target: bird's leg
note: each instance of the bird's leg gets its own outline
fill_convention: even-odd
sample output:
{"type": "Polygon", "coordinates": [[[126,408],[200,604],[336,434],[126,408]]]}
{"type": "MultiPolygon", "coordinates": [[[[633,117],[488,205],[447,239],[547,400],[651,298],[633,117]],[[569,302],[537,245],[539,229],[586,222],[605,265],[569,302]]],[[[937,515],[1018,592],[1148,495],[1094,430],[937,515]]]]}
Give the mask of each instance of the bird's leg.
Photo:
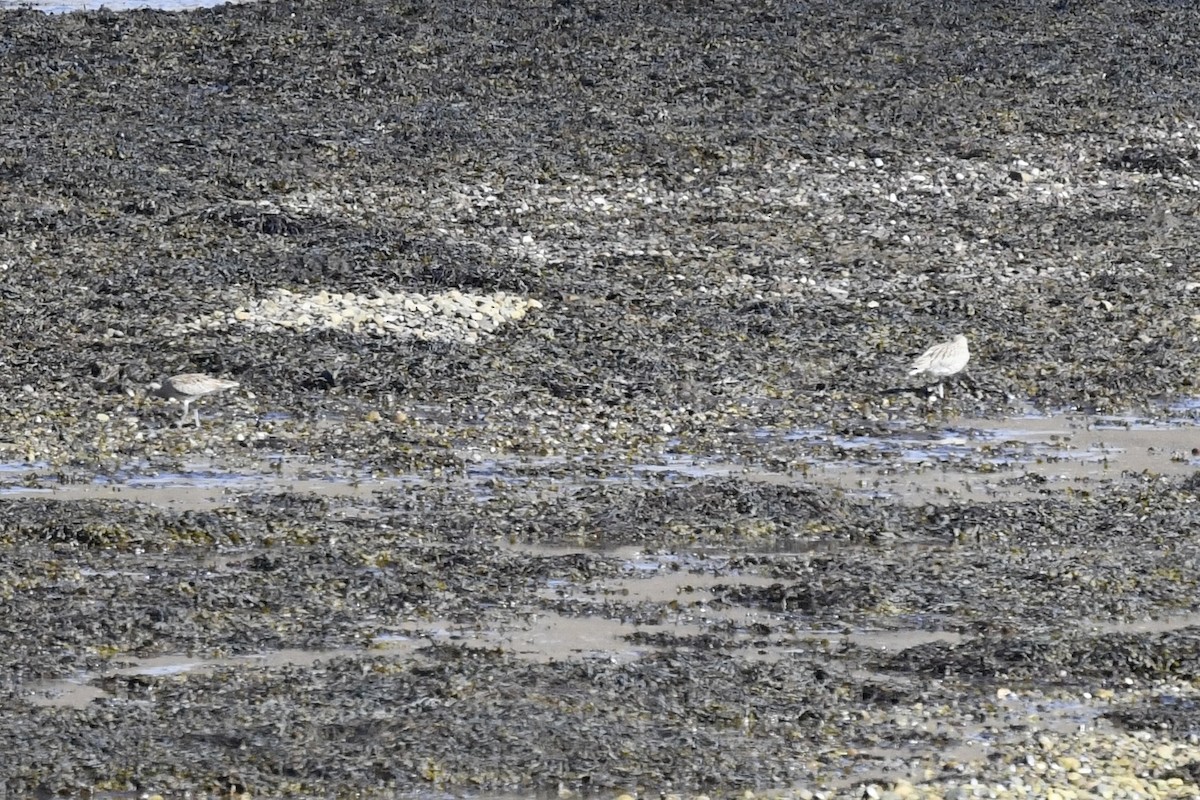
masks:
{"type": "Polygon", "coordinates": [[[191,400],[182,400],[183,409],[181,417],[178,424],[181,429],[184,425],[188,416],[189,407],[191,400]]]}

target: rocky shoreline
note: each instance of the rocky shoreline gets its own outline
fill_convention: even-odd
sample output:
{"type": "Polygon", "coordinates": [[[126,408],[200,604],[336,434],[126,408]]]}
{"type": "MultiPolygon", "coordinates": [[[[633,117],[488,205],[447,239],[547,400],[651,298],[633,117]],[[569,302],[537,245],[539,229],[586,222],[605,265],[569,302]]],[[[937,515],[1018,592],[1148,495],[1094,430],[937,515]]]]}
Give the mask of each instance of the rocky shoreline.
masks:
{"type": "Polygon", "coordinates": [[[10,797],[548,797],[1196,797],[1199,793],[1196,483],[1197,278],[1190,255],[1197,224],[1200,80],[1192,66],[1200,19],[1185,4],[875,3],[358,2],[303,0],[166,12],[0,10],[0,303],[4,432],[0,439],[0,785],[10,797]],[[960,331],[970,337],[973,361],[940,405],[904,372],[917,352],[960,331]],[[200,428],[179,427],[145,384],[184,371],[238,380],[240,390],[200,401],[200,428]],[[1096,443],[1113,424],[1132,431],[1120,450],[1096,443]]]}

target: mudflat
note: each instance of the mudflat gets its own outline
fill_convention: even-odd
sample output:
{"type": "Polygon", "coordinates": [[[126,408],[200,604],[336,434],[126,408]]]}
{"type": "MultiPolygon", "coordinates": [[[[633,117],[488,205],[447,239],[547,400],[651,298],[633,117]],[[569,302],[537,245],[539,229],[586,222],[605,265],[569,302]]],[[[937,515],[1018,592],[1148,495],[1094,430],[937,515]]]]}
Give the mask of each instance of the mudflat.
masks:
{"type": "Polygon", "coordinates": [[[1198,124],[1200,18],[1184,3],[873,3],[389,2],[261,2],[185,12],[0,10],[0,407],[0,782],[9,797],[267,797],[792,796],[797,797],[1196,796],[1200,774],[1196,350],[1198,124]],[[179,425],[180,409],[146,393],[150,382],[193,371],[240,384],[194,402],[201,424],[179,425]],[[972,360],[939,394],[906,373],[918,353],[963,332],[972,360]]]}

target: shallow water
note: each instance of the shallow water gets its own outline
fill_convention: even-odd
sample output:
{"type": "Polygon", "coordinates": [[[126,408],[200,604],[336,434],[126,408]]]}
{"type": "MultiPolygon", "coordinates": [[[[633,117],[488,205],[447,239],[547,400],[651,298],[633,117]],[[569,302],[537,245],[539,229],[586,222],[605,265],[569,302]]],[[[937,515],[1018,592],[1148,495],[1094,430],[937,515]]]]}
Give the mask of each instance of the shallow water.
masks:
{"type": "Polygon", "coordinates": [[[134,500],[179,509],[209,509],[253,493],[280,492],[369,500],[378,492],[403,490],[407,486],[457,483],[470,487],[477,498],[485,501],[498,488],[625,483],[683,482],[714,478],[731,478],[782,485],[827,485],[855,494],[917,504],[1017,500],[1048,496],[1058,492],[1087,492],[1131,475],[1188,476],[1200,465],[1190,448],[1200,444],[1200,429],[1190,419],[1156,423],[1133,417],[1021,416],[1002,420],[958,419],[931,431],[895,426],[878,433],[848,437],[822,430],[756,431],[751,438],[764,459],[664,452],[654,461],[626,463],[562,457],[512,457],[461,450],[462,469],[456,474],[384,474],[360,467],[294,458],[265,458],[258,467],[237,471],[198,458],[176,469],[156,470],[145,464],[132,464],[114,473],[65,480],[45,464],[17,462],[0,463],[0,496],[47,495],[65,500],[106,499],[134,500]],[[783,459],[790,468],[776,466],[783,459]]]}
{"type": "Polygon", "coordinates": [[[111,669],[80,673],[65,679],[45,681],[23,687],[22,698],[33,705],[59,707],[82,707],[94,701],[114,697],[111,692],[97,685],[102,678],[117,676],[145,676],[164,677],[197,672],[207,672],[223,667],[267,668],[285,666],[310,666],[319,661],[356,652],[350,649],[320,651],[298,650],[293,649],[267,652],[245,656],[222,658],[204,658],[185,655],[175,655],[144,658],[125,656],[115,658],[111,669]]]}
{"type": "Polygon", "coordinates": [[[1025,416],[998,420],[976,419],[955,420],[936,432],[914,434],[900,428],[888,433],[847,438],[812,430],[784,435],[786,440],[810,444],[814,450],[835,449],[846,455],[843,459],[814,461],[805,471],[806,479],[909,503],[983,502],[1041,497],[1064,491],[1087,491],[1099,483],[1117,480],[1128,473],[1173,476],[1192,475],[1200,462],[1189,450],[1194,443],[1200,444],[1200,430],[1190,419],[1158,423],[1132,418],[1057,415],[1053,416],[1025,416]]]}

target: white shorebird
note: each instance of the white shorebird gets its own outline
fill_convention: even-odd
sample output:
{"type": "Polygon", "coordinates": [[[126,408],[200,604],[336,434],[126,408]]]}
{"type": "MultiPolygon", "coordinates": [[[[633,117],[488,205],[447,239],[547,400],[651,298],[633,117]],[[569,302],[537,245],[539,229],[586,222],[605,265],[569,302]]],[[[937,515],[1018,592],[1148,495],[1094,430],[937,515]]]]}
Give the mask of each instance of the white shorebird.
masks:
{"type": "Polygon", "coordinates": [[[960,372],[965,368],[970,358],[968,341],[965,335],[959,334],[952,340],[935,344],[929,348],[912,363],[909,374],[911,376],[926,374],[938,380],[937,389],[939,398],[944,398],[944,379],[960,372]]]}
{"type": "MultiPolygon", "coordinates": [[[[182,426],[187,417],[190,404],[195,400],[201,397],[238,387],[239,382],[214,378],[201,373],[185,373],[170,377],[161,383],[156,382],[149,384],[150,394],[169,400],[177,400],[183,403],[183,414],[178,425],[182,426]]],[[[194,409],[196,427],[199,428],[200,424],[198,409],[194,409]]]]}

